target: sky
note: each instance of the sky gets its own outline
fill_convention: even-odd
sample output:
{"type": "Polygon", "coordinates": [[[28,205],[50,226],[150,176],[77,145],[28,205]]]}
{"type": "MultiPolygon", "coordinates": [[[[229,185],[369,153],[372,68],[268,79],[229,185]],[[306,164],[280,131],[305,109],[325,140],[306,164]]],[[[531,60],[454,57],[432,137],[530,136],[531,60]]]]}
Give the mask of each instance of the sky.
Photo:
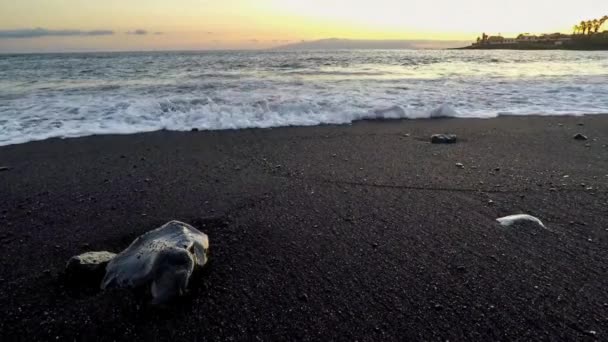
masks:
{"type": "Polygon", "coordinates": [[[608,0],[586,0],[578,4],[570,0],[309,0],[0,0],[0,52],[100,51],[145,50],[251,49],[272,47],[297,42],[329,38],[390,40],[395,39],[473,40],[483,32],[491,34],[515,35],[519,33],[571,32],[573,26],[580,21],[608,15],[608,0]]]}

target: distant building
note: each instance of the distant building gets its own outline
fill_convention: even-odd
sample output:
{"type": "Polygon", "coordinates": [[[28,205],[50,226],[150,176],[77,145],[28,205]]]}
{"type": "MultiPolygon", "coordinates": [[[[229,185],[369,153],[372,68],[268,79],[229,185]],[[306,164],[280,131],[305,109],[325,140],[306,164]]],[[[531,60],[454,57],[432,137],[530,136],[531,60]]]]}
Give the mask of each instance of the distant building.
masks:
{"type": "Polygon", "coordinates": [[[555,33],[551,34],[544,34],[540,36],[539,40],[540,42],[552,44],[557,45],[563,45],[565,41],[566,42],[572,40],[572,36],[559,33],[555,33]]]}
{"type": "Polygon", "coordinates": [[[564,44],[564,42],[572,40],[572,36],[559,33],[545,34],[539,36],[526,33],[518,35],[516,38],[506,38],[500,35],[494,36],[489,36],[484,33],[481,38],[478,38],[476,43],[472,46],[484,46],[491,45],[489,46],[502,45],[527,44],[536,43],[541,44],[560,45],[564,44]]]}
{"type": "Polygon", "coordinates": [[[502,36],[498,35],[499,36],[490,36],[485,39],[486,40],[481,40],[480,43],[482,45],[496,45],[513,44],[517,42],[515,38],[506,38],[502,36]]]}
{"type": "Polygon", "coordinates": [[[523,34],[521,34],[515,39],[519,42],[536,42],[538,41],[539,37],[535,35],[531,35],[527,33],[523,34]]]}

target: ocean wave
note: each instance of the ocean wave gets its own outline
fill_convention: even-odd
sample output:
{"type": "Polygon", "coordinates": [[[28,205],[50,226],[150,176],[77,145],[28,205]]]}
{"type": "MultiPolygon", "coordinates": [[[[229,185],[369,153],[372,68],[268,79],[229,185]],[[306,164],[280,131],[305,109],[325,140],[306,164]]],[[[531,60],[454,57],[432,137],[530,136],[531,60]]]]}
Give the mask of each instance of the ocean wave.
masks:
{"type": "Polygon", "coordinates": [[[47,115],[43,116],[33,114],[44,112],[41,108],[30,108],[32,115],[24,115],[18,124],[6,121],[0,129],[0,146],[58,137],[63,138],[105,134],[127,134],[162,130],[189,131],[194,128],[202,130],[219,130],[297,126],[310,126],[328,124],[348,124],[361,120],[369,120],[453,118],[490,118],[502,115],[526,115],[516,112],[459,112],[449,104],[440,104],[432,107],[415,104],[411,106],[403,105],[386,106],[369,109],[356,104],[349,105],[323,100],[313,102],[299,101],[262,100],[235,104],[221,98],[204,97],[187,99],[173,98],[153,101],[143,100],[131,102],[120,102],[104,106],[97,103],[79,107],[67,106],[60,108],[47,108],[47,115]]]}
{"type": "MultiPolygon", "coordinates": [[[[0,146],[58,137],[63,138],[105,134],[128,134],[161,130],[188,131],[194,128],[202,130],[219,130],[297,126],[310,126],[328,124],[349,124],[359,120],[382,119],[413,119],[447,117],[456,117],[460,115],[448,104],[425,110],[413,110],[398,105],[369,110],[323,101],[313,103],[297,102],[282,102],[274,100],[263,100],[235,105],[219,98],[203,98],[183,99],[175,98],[156,101],[137,101],[132,103],[122,102],[104,107],[94,104],[77,108],[65,105],[62,109],[49,108],[47,117],[35,115],[23,116],[18,124],[11,124],[7,121],[0,129],[0,146]]],[[[31,108],[33,113],[41,111],[37,108],[31,108]]]]}
{"type": "Polygon", "coordinates": [[[161,130],[188,131],[194,128],[202,130],[226,130],[252,128],[266,128],[292,126],[310,126],[328,124],[348,124],[361,120],[421,119],[466,117],[489,118],[501,115],[522,115],[514,113],[461,114],[448,104],[444,104],[428,109],[413,109],[398,105],[364,111],[351,107],[341,109],[336,105],[307,105],[300,103],[278,103],[271,101],[262,101],[234,106],[218,99],[165,100],[154,103],[117,104],[98,120],[91,120],[90,107],[84,110],[66,109],[65,117],[31,117],[22,121],[18,127],[7,123],[0,130],[0,146],[54,138],[64,138],[110,134],[128,134],[161,130]]]}
{"type": "Polygon", "coordinates": [[[608,113],[608,84],[606,80],[608,61],[602,53],[511,52],[481,51],[386,51],[284,53],[278,52],[125,54],[0,56],[0,146],[56,137],[75,137],[99,134],[125,134],[163,130],[188,131],[194,128],[209,130],[347,124],[360,120],[381,119],[490,118],[505,115],[575,115],[608,113]]]}

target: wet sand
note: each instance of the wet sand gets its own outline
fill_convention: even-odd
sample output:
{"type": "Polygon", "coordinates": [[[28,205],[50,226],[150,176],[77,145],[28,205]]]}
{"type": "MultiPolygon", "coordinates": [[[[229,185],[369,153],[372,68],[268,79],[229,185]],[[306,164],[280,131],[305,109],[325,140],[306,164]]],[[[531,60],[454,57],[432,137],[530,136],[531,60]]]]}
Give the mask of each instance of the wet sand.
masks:
{"type": "Polygon", "coordinates": [[[104,136],[37,142],[0,148],[0,165],[11,169],[0,172],[0,334],[2,341],[23,340],[332,340],[606,340],[608,334],[608,116],[590,116],[581,118],[547,117],[360,122],[350,126],[329,126],[211,132],[160,132],[122,136],[104,136]],[[65,286],[61,274],[69,256],[92,250],[121,251],[136,237],[174,218],[190,223],[210,235],[212,262],[207,270],[193,279],[188,296],[163,308],[152,307],[130,291],[76,291],[65,286]],[[498,217],[523,212],[540,217],[551,230],[503,228],[494,221],[498,217]],[[454,145],[431,145],[431,133],[456,133],[461,141],[454,145]],[[590,141],[575,141],[573,135],[580,132],[588,136],[590,141]]]}

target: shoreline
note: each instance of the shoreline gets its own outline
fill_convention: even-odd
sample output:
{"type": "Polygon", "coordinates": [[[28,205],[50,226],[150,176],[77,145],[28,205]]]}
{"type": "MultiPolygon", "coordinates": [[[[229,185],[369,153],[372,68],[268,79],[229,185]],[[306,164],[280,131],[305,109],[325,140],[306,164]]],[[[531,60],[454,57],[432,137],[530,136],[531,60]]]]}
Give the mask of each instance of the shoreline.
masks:
{"type": "Polygon", "coordinates": [[[162,131],[124,135],[103,135],[64,139],[58,138],[0,147],[0,165],[11,169],[0,172],[0,258],[5,261],[0,267],[0,337],[4,340],[26,339],[37,340],[196,339],[204,340],[281,339],[294,340],[345,339],[479,340],[548,339],[561,340],[602,339],[608,335],[608,295],[604,289],[608,265],[608,115],[510,117],[485,119],[363,120],[352,124],[217,131],[180,132],[162,131]],[[129,291],[73,291],[65,286],[60,275],[70,256],[92,250],[122,251],[137,236],[175,218],[193,225],[210,236],[212,266],[191,282],[188,296],[164,308],[151,307],[129,291]],[[523,212],[539,217],[552,231],[531,228],[507,229],[496,225],[495,218],[523,212]],[[431,145],[428,138],[435,133],[455,133],[460,141],[453,145],[431,145]],[[575,133],[588,135],[589,141],[574,141],[575,133]]]}
{"type": "Polygon", "coordinates": [[[415,119],[409,118],[388,119],[380,118],[356,120],[350,123],[338,124],[326,123],[322,123],[314,125],[304,126],[298,125],[267,127],[254,127],[227,129],[201,129],[194,127],[188,130],[173,130],[163,129],[148,131],[140,131],[125,133],[113,133],[89,134],[70,136],[53,136],[37,140],[33,140],[5,145],[0,145],[0,148],[32,143],[43,142],[56,139],[63,140],[75,139],[100,136],[124,136],[164,132],[188,133],[201,132],[231,132],[253,130],[266,130],[292,128],[336,127],[346,127],[355,125],[361,122],[394,122],[397,124],[404,121],[423,121],[446,120],[488,120],[513,117],[518,118],[545,118],[549,119],[568,118],[581,118],[589,116],[595,116],[608,115],[608,113],[588,113],[586,114],[563,114],[557,115],[551,114],[547,115],[539,114],[528,114],[524,115],[516,114],[501,114],[495,117],[449,117],[419,118],[415,119]]]}

